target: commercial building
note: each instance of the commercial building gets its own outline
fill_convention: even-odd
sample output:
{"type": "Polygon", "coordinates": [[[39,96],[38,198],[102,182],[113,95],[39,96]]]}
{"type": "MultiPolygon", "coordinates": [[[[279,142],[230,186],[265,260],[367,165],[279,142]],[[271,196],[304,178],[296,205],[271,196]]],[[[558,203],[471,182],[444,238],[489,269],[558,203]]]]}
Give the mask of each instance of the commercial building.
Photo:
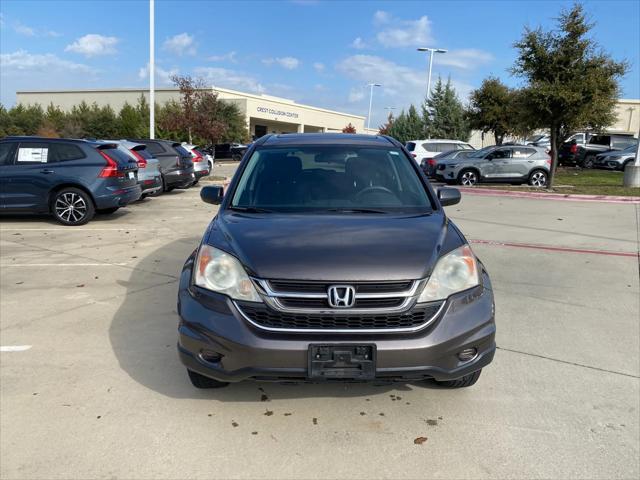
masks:
{"type": "MultiPolygon", "coordinates": [[[[244,116],[251,135],[257,137],[270,133],[296,133],[338,132],[351,123],[358,133],[369,133],[365,126],[365,117],[297,103],[293,100],[262,94],[251,94],[223,88],[211,88],[221,100],[235,104],[244,116]]],[[[17,91],[17,102],[25,105],[36,104],[46,106],[52,103],[67,111],[83,101],[89,104],[95,103],[100,106],[109,105],[116,111],[120,110],[125,103],[135,105],[142,94],[149,101],[149,91],[142,89],[93,89],[87,90],[23,91],[17,91]]],[[[179,100],[180,96],[179,90],[175,88],[160,88],[155,91],[156,103],[162,104],[172,100],[179,100]]],[[[378,133],[373,128],[371,133],[378,133]]]]}

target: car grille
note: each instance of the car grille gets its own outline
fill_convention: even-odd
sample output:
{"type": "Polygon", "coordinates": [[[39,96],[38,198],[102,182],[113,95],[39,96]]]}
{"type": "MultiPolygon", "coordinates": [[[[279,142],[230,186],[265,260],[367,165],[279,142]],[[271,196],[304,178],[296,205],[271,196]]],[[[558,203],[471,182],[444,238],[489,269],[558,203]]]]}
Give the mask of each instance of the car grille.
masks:
{"type": "Polygon", "coordinates": [[[348,284],[354,286],[356,293],[377,293],[381,292],[388,293],[402,292],[411,288],[413,281],[368,282],[324,282],[294,281],[269,280],[269,284],[275,292],[312,293],[326,293],[329,286],[337,284],[348,284]]]}
{"type": "Polygon", "coordinates": [[[263,328],[277,330],[315,331],[342,330],[358,331],[379,330],[417,330],[426,326],[435,317],[444,302],[436,302],[417,305],[409,311],[400,313],[338,315],[324,314],[289,313],[273,310],[266,305],[247,302],[236,302],[236,306],[247,319],[258,326],[263,328]]]}
{"type": "MultiPolygon", "coordinates": [[[[284,307],[303,309],[328,309],[332,308],[326,299],[310,298],[282,298],[278,300],[284,307]]],[[[393,297],[389,298],[367,298],[357,299],[353,307],[357,309],[368,308],[374,309],[379,308],[388,308],[399,307],[406,300],[402,297],[393,297]]]]}

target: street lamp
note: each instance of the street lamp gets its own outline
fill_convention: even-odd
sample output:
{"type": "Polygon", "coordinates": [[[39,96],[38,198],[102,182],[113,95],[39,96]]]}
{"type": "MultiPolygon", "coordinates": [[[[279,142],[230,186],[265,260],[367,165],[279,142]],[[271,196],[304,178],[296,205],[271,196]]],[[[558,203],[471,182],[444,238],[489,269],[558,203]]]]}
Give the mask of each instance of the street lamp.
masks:
{"type": "Polygon", "coordinates": [[[375,87],[380,87],[383,85],[376,83],[371,83],[366,85],[370,87],[370,98],[368,115],[367,120],[367,129],[371,128],[370,127],[370,122],[372,105],[373,89],[375,87]]]}
{"type": "Polygon", "coordinates": [[[445,49],[438,49],[425,47],[417,48],[417,51],[424,52],[430,52],[429,68],[428,73],[428,78],[426,98],[428,102],[430,92],[431,78],[433,58],[433,53],[445,53],[448,51],[445,49]]]}
{"type": "Polygon", "coordinates": [[[149,3],[149,114],[150,112],[149,121],[149,139],[155,139],[155,0],[150,0],[149,3]]]}

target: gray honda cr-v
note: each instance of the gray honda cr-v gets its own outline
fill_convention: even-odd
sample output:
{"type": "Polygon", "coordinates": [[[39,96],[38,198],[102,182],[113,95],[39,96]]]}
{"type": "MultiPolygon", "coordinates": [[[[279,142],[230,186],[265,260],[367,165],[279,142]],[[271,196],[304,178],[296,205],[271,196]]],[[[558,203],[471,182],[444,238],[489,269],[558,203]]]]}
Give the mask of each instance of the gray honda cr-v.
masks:
{"type": "Polygon", "coordinates": [[[491,362],[495,349],[494,301],[489,276],[457,227],[447,217],[442,207],[460,202],[459,191],[443,187],[436,194],[407,151],[393,139],[380,136],[333,134],[291,134],[262,137],[249,148],[224,197],[221,187],[207,186],[200,191],[204,201],[221,206],[198,247],[186,262],[181,275],[178,300],[179,324],[178,351],[194,386],[205,389],[243,380],[360,381],[378,379],[409,381],[432,379],[447,387],[465,387],[475,384],[483,367],[491,362]]]}

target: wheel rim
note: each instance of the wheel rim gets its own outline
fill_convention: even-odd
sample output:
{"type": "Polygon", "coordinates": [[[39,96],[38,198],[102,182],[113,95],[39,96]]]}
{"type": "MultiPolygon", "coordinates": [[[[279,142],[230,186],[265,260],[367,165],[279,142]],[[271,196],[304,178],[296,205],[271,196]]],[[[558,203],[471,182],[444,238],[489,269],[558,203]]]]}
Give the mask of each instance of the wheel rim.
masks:
{"type": "Polygon", "coordinates": [[[87,205],[84,199],[78,194],[71,192],[67,192],[57,197],[55,205],[55,211],[57,216],[63,220],[70,223],[75,223],[81,220],[86,216],[87,210],[87,205]]]}
{"type": "Polygon", "coordinates": [[[472,186],[473,185],[477,182],[477,178],[475,173],[473,172],[464,172],[461,177],[461,181],[462,185],[468,186],[472,186]]]}
{"type": "Polygon", "coordinates": [[[531,180],[531,184],[536,187],[542,187],[546,185],[546,175],[542,172],[536,172],[532,175],[531,180]]]}

